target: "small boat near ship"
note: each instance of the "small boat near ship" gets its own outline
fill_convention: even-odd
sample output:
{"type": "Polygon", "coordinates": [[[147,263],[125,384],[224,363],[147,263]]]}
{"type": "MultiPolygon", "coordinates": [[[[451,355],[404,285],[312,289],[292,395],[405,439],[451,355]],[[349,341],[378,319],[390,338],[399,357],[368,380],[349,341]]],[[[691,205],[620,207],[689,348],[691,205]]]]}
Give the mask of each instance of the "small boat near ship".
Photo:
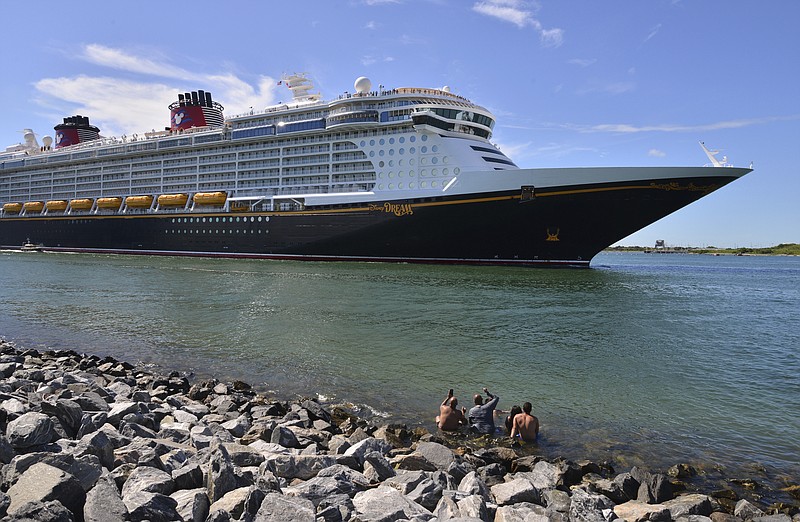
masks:
{"type": "Polygon", "coordinates": [[[521,168],[491,141],[496,117],[486,109],[446,88],[374,88],[366,77],[357,78],[353,90],[324,102],[303,73],[284,76],[280,82],[293,93],[291,102],[228,117],[209,91],[180,92],[169,108],[170,125],[163,130],[112,138],[103,137],[87,116],[72,116],[55,126],[55,139],[45,136],[40,146],[32,129],[24,132],[24,142],[0,152],[0,248],[16,248],[32,236],[54,251],[332,261],[373,261],[452,264],[588,267],[593,256],[611,244],[750,172],[714,158],[715,152],[703,147],[712,162],[712,167],[521,168]]]}

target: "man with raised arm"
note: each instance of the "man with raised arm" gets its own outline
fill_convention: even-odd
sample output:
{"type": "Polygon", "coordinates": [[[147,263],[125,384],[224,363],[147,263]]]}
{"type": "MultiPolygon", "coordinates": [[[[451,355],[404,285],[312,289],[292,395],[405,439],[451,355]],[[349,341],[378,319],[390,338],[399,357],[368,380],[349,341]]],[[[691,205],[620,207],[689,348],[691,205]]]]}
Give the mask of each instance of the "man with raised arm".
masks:
{"type": "Polygon", "coordinates": [[[485,386],[482,391],[490,398],[484,402],[483,398],[479,393],[474,396],[474,405],[469,411],[468,417],[472,429],[481,434],[494,434],[495,430],[494,419],[494,411],[499,401],[499,397],[491,394],[485,386]]]}
{"type": "Polygon", "coordinates": [[[437,426],[443,431],[457,431],[460,426],[468,424],[465,416],[466,408],[458,409],[458,402],[457,398],[453,396],[453,389],[450,389],[447,396],[440,406],[440,412],[436,419],[437,426]]]}

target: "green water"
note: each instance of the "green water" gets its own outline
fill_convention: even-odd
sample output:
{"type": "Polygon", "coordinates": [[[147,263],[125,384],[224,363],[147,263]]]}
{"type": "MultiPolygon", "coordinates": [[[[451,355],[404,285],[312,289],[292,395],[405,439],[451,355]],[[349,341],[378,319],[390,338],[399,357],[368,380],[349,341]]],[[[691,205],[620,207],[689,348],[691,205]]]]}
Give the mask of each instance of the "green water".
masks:
{"type": "Polygon", "coordinates": [[[240,379],[271,391],[281,398],[318,394],[329,400],[351,401],[369,413],[428,427],[448,388],[453,387],[464,405],[484,385],[501,397],[501,409],[530,400],[543,425],[542,452],[574,458],[610,458],[623,466],[646,463],[664,467],[687,461],[720,465],[734,473],[765,466],[774,476],[800,476],[800,284],[800,257],[718,257],[694,255],[600,254],[589,270],[452,267],[354,263],[314,263],[5,252],[0,255],[0,334],[22,346],[65,348],[226,379],[240,379]]]}

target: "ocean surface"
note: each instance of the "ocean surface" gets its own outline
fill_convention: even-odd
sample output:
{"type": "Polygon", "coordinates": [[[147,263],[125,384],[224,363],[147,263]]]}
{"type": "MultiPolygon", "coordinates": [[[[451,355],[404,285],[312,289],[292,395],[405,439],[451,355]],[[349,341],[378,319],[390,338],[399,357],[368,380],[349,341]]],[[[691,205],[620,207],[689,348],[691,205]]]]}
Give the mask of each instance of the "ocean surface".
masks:
{"type": "Polygon", "coordinates": [[[317,263],[40,253],[4,252],[0,254],[0,336],[23,347],[69,349],[217,378],[244,380],[283,399],[318,395],[330,402],[352,402],[366,414],[428,427],[451,386],[465,406],[484,385],[501,397],[501,409],[530,400],[543,426],[538,450],[548,455],[611,460],[620,471],[632,465],[666,468],[681,461],[731,476],[762,476],[777,483],[800,475],[800,258],[671,254],[601,253],[588,270],[457,267],[356,263],[317,263]]]}

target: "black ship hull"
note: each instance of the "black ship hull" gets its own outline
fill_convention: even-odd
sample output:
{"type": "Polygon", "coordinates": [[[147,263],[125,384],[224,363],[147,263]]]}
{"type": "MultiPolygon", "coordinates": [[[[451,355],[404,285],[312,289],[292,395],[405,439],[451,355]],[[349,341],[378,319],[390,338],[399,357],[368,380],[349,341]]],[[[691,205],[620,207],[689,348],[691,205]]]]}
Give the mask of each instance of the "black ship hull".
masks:
{"type": "Polygon", "coordinates": [[[336,260],[496,265],[575,266],[587,268],[592,257],[606,247],[739,177],[732,172],[730,177],[720,176],[718,170],[714,176],[556,187],[540,190],[525,186],[517,190],[437,198],[415,199],[280,212],[188,212],[125,214],[84,214],[5,217],[0,220],[0,247],[15,248],[31,240],[49,251],[317,260],[336,260]]]}

